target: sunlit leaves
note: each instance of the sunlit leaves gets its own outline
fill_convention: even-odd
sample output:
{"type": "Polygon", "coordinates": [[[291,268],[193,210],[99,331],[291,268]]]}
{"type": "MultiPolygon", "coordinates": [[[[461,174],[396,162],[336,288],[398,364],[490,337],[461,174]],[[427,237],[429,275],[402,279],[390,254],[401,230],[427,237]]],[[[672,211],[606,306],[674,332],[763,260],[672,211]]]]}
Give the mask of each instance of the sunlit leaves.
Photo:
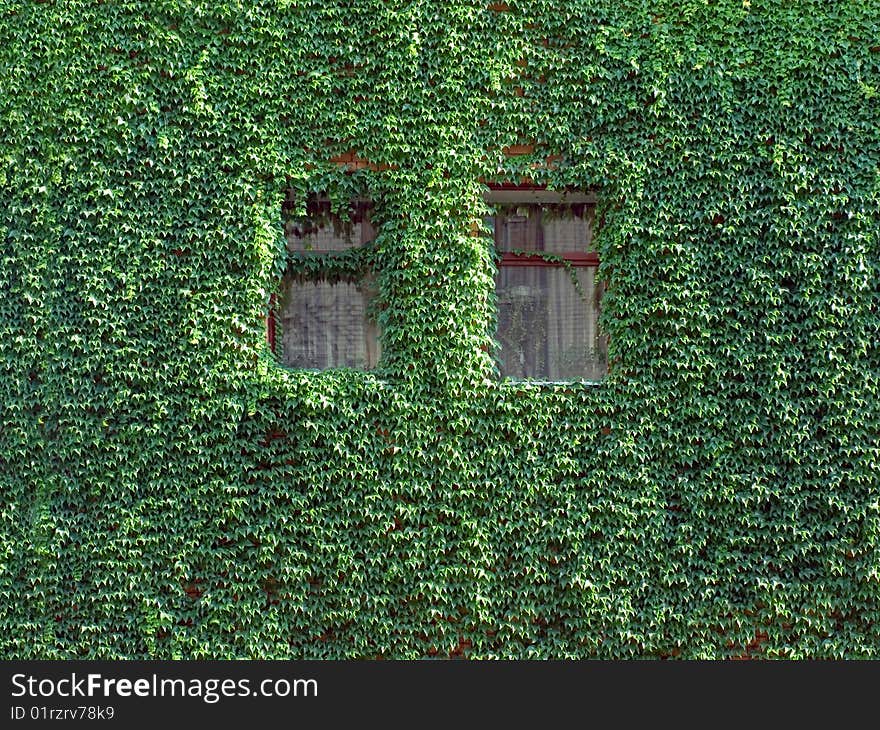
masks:
{"type": "Polygon", "coordinates": [[[357,2],[0,3],[0,653],[12,657],[292,657],[877,656],[878,642],[880,228],[877,11],[871,3],[618,2],[410,3],[357,2]],[[483,183],[522,182],[599,190],[603,328],[610,334],[610,372],[601,385],[500,382],[492,367],[494,267],[489,236],[478,234],[483,183]],[[377,273],[384,358],[375,372],[284,370],[264,345],[266,304],[283,271],[355,276],[367,267],[377,273]],[[365,194],[374,200],[379,236],[370,248],[331,260],[299,259],[285,253],[280,204],[286,191],[327,194],[338,208],[365,194]]]}

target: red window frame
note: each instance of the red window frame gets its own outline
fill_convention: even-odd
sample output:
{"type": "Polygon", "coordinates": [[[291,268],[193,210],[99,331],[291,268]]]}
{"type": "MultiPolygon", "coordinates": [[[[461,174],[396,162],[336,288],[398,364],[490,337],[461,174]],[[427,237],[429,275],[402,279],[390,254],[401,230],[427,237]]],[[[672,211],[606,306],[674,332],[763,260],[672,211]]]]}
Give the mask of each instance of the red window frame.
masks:
{"type": "MultiPolygon", "coordinates": [[[[523,185],[503,183],[488,185],[489,189],[485,195],[485,201],[492,207],[508,206],[579,205],[596,205],[597,197],[593,191],[551,191],[544,185],[523,185]]],[[[568,266],[580,268],[598,268],[601,259],[596,251],[540,251],[517,253],[506,251],[499,252],[497,263],[499,270],[503,267],[547,267],[560,268],[568,266]]],[[[595,284],[604,288],[604,281],[595,284]]]]}
{"type": "Polygon", "coordinates": [[[270,297],[268,312],[266,318],[266,327],[267,339],[270,350],[274,355],[276,352],[276,337],[277,295],[273,293],[270,297]]]}

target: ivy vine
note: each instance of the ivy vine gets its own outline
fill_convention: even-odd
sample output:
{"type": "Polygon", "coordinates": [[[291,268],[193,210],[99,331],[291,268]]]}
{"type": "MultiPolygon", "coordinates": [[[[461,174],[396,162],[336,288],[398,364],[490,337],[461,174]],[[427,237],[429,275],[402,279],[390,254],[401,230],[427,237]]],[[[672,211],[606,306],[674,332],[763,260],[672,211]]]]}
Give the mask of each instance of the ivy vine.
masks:
{"type": "Polygon", "coordinates": [[[268,0],[0,2],[0,655],[9,658],[285,658],[876,657],[880,648],[880,446],[880,105],[880,12],[876,3],[603,0],[409,3],[268,0]],[[493,244],[477,234],[486,184],[527,181],[555,190],[602,189],[599,278],[608,282],[600,324],[609,337],[609,375],[597,386],[500,381],[492,360],[495,311],[493,244]],[[374,271],[381,301],[382,361],[376,371],[283,369],[266,344],[266,306],[285,272],[309,275],[328,267],[339,277],[374,271]],[[319,258],[287,254],[281,215],[288,189],[296,202],[323,191],[338,211],[369,190],[378,237],[368,249],[319,258]]]}

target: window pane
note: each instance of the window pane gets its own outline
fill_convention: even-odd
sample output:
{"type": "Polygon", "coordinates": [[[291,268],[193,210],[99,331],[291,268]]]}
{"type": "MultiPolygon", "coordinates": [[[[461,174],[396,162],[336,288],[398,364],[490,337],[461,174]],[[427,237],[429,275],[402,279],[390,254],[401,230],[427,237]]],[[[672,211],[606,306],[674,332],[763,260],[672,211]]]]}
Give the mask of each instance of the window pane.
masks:
{"type": "Polygon", "coordinates": [[[580,205],[568,207],[559,206],[552,210],[544,211],[542,219],[544,250],[553,253],[578,252],[584,253],[592,251],[592,234],[593,206],[580,205]]]}
{"type": "Polygon", "coordinates": [[[601,379],[606,372],[606,341],[598,330],[599,299],[602,289],[594,281],[595,269],[591,267],[577,267],[572,270],[583,292],[577,290],[569,270],[563,267],[500,266],[496,281],[498,301],[498,328],[496,337],[500,347],[499,366],[502,375],[517,378],[531,377],[544,380],[601,379]]]}
{"type": "Polygon", "coordinates": [[[493,228],[496,247],[499,251],[545,251],[556,254],[575,252],[584,253],[592,251],[592,227],[595,208],[593,204],[558,205],[544,206],[533,204],[498,206],[496,216],[487,218],[488,225],[493,228]]]}
{"type": "Polygon", "coordinates": [[[359,285],[352,282],[303,281],[291,279],[285,282],[286,295],[281,308],[283,363],[291,367],[320,369],[338,367],[373,368],[377,363],[380,355],[377,328],[372,319],[369,305],[373,293],[365,279],[359,285]]]}
{"type": "Polygon", "coordinates": [[[369,204],[363,202],[353,203],[350,209],[350,216],[343,219],[332,213],[329,202],[310,203],[307,218],[288,218],[285,222],[285,233],[289,251],[313,251],[320,252],[341,251],[362,245],[370,241],[375,237],[375,233],[369,222],[369,204]]]}
{"type": "Polygon", "coordinates": [[[521,205],[523,206],[506,206],[499,209],[495,217],[489,219],[494,229],[496,247],[501,251],[533,251],[542,250],[541,231],[541,210],[539,206],[521,205]]]}

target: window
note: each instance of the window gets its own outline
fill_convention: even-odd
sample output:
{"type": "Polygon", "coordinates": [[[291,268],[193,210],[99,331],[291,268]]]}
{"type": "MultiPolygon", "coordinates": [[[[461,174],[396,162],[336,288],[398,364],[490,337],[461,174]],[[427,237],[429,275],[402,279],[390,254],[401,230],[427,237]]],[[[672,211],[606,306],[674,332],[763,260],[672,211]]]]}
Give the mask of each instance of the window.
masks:
{"type": "Polygon", "coordinates": [[[332,275],[334,259],[375,239],[375,232],[370,222],[370,202],[354,201],[345,220],[334,214],[328,200],[315,199],[308,201],[305,219],[291,216],[293,201],[289,196],[284,206],[286,238],[289,252],[301,256],[315,256],[326,263],[326,273],[307,278],[289,273],[283,278],[280,300],[274,305],[269,327],[270,344],[274,351],[277,346],[274,322],[280,323],[280,357],[284,365],[299,368],[323,369],[336,367],[373,368],[377,363],[380,355],[378,331],[373,310],[375,292],[371,275],[353,277],[332,275]]]}
{"type": "Polygon", "coordinates": [[[551,381],[572,380],[600,380],[607,371],[607,339],[598,329],[600,302],[604,286],[595,276],[599,260],[592,246],[595,200],[590,193],[555,193],[544,189],[494,188],[486,197],[495,214],[486,221],[493,231],[499,263],[496,281],[498,312],[497,332],[499,369],[503,376],[551,381]]]}

